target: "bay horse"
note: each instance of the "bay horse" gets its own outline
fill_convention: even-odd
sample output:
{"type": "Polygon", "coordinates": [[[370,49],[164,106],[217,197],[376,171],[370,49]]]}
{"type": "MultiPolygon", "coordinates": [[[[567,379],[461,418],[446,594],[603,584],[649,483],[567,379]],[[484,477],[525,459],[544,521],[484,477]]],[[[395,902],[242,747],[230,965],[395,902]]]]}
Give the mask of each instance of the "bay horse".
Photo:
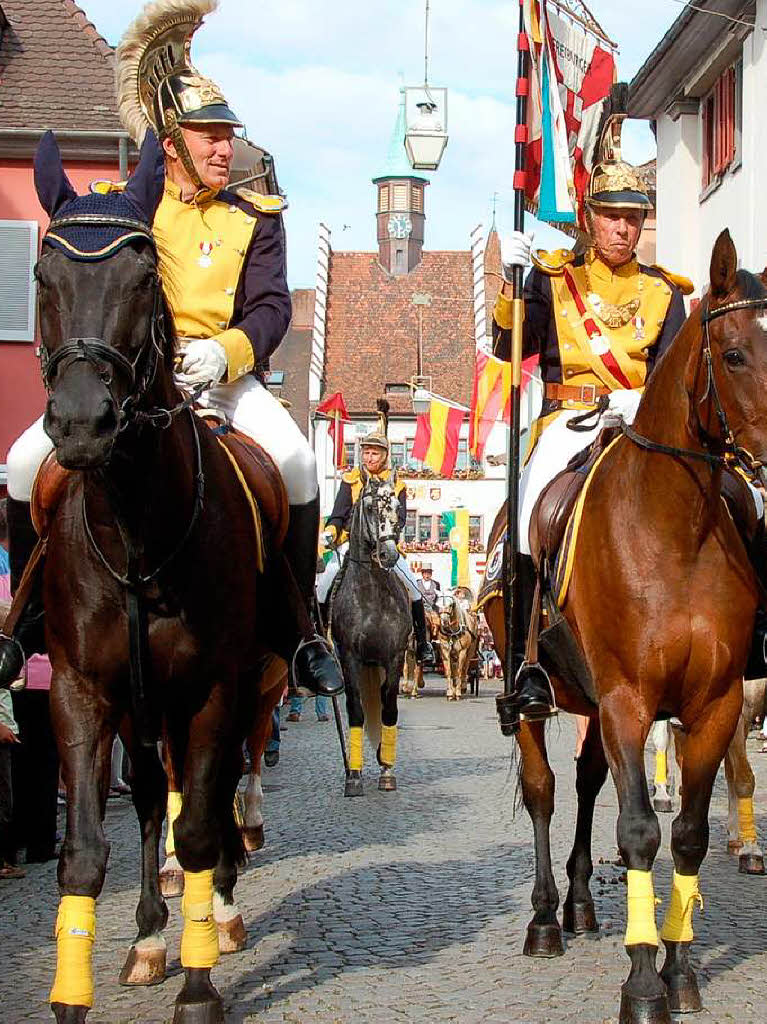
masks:
{"type": "MultiPolygon", "coordinates": [[[[625,943],[632,967],[621,991],[620,1024],[670,1024],[670,1012],[698,1010],[702,1006],[690,957],[693,906],[701,900],[698,873],[709,843],[708,811],[714,779],[735,730],[744,696],[742,684],[759,596],[758,582],[745,545],[720,495],[725,464],[736,462],[761,478],[767,457],[767,332],[765,279],[737,269],[737,253],[727,230],[722,232],[712,250],[709,289],[700,307],[691,314],[648,380],[632,429],[627,426],[594,470],[583,511],[564,614],[593,682],[593,699],[555,671],[553,650],[542,664],[549,670],[560,709],[591,717],[577,766],[577,820],[574,844],[567,865],[569,884],[563,915],[564,930],[580,933],[598,929],[589,883],[592,872],[591,837],[594,803],[610,769],[618,795],[617,843],[628,874],[628,919],[625,943]],[[650,801],[644,765],[645,741],[656,717],[678,715],[686,731],[680,812],[672,825],[673,892],[660,935],[667,949],[660,975],[655,963],[658,946],[652,872],[661,832],[650,801]]],[[[536,862],[533,909],[523,952],[532,956],[557,956],[564,951],[556,912],[560,901],[551,866],[549,833],[554,804],[554,778],[547,759],[544,723],[522,722],[518,735],[522,800],[533,822],[536,862]]],[[[502,660],[506,640],[502,600],[490,600],[485,612],[502,660]]],[[[539,550],[533,515],[531,551],[539,550]]]]}
{"type": "MultiPolygon", "coordinates": [[[[402,687],[402,694],[414,698],[420,697],[420,691],[425,685],[423,664],[417,660],[415,634],[411,633],[406,649],[402,687]]],[[[438,641],[440,620],[438,611],[424,607],[428,638],[432,642],[435,655],[435,661],[434,672],[439,672],[441,667],[441,655],[438,641]]]]}
{"type": "Polygon", "coordinates": [[[448,701],[452,700],[459,701],[467,685],[468,670],[472,659],[476,653],[478,641],[478,624],[476,614],[466,608],[455,595],[447,595],[439,599],[440,621],[438,641],[442,656],[446,679],[446,697],[448,701]]]}
{"type": "MultiPolygon", "coordinates": [[[[747,736],[755,716],[763,712],[767,687],[767,678],[744,679],[744,694],[742,710],[724,761],[728,800],[728,853],[738,856],[738,871],[744,874],[765,875],[764,853],[759,844],[754,817],[753,799],[755,790],[755,777],[747,754],[747,736]]],[[[681,772],[684,757],[685,733],[673,720],[656,722],[651,732],[651,743],[655,753],[653,808],[660,813],[671,813],[673,808],[674,763],[681,772]],[[667,756],[670,748],[674,757],[667,756]]]]}
{"type": "Polygon", "coordinates": [[[157,752],[157,738],[164,727],[174,772],[183,790],[183,806],[174,826],[176,853],[185,875],[184,924],[181,951],[184,981],[175,1005],[175,1024],[223,1021],[223,1005],[209,975],[219,956],[212,888],[231,891],[244,847],[232,813],[241,764],[241,745],[252,722],[268,717],[272,702],[259,683],[275,651],[286,661],[292,647],[284,641],[283,594],[274,577],[281,553],[270,549],[268,534],[217,436],[191,411],[191,400],[177,389],[173,376],[175,336],[163,293],[150,226],[163,190],[164,175],[148,142],[123,194],[78,197],[66,176],[54,137],[48,132],[39,146],[35,166],[38,195],[51,220],[37,267],[43,376],[49,394],[44,423],[60,465],[69,471],[48,534],[43,583],[47,644],[52,664],[51,713],[68,794],[66,832],[58,867],[61,900],[57,924],[58,967],[50,1001],[58,1024],[81,1024],[93,1002],[92,950],[97,899],[103,884],[109,850],[103,829],[113,736],[119,725],[131,757],[133,798],[141,830],[141,892],[136,917],[139,931],[128,960],[156,954],[168,913],[158,885],[159,842],[167,795],[167,780],[157,752]]]}
{"type": "Polygon", "coordinates": [[[409,597],[404,586],[392,572],[399,556],[397,545],[398,502],[391,483],[365,475],[365,484],[352,512],[348,552],[331,598],[330,623],[332,638],[345,680],[349,735],[349,770],[345,783],[345,797],[363,796],[363,728],[381,766],[378,788],[383,791],[396,790],[395,765],[396,761],[398,709],[397,699],[406,646],[412,625],[409,597]]]}

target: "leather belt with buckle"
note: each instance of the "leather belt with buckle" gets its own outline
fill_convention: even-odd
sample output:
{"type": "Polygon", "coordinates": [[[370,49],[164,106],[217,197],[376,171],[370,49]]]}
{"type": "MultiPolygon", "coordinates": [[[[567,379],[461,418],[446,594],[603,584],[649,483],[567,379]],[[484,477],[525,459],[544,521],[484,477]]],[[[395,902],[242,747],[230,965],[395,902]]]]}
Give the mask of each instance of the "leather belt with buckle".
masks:
{"type": "Polygon", "coordinates": [[[592,384],[576,385],[553,383],[546,383],[545,388],[545,398],[559,402],[572,401],[582,404],[596,406],[600,396],[610,394],[610,389],[592,384]]]}

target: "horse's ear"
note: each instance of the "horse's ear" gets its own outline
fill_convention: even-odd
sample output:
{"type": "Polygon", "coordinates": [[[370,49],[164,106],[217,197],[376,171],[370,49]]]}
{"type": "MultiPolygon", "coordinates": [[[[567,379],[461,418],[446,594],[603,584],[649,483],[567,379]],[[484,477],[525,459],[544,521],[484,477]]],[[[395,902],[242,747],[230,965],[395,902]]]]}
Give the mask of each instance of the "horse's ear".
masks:
{"type": "Polygon", "coordinates": [[[40,203],[48,215],[52,219],[63,204],[77,197],[77,193],[71,184],[63,168],[60,151],[53,132],[47,131],[42,137],[34,156],[34,183],[40,203]]]}
{"type": "Polygon", "coordinates": [[[765,286],[767,286],[767,267],[765,267],[765,268],[760,275],[760,279],[765,286]]]}
{"type": "Polygon", "coordinates": [[[153,131],[147,130],[142,146],[138,165],[129,179],[124,194],[137,209],[147,224],[151,225],[163,194],[164,186],[164,164],[163,151],[153,131]]]}
{"type": "Polygon", "coordinates": [[[725,228],[716,240],[712,253],[710,268],[711,296],[717,299],[725,298],[733,291],[736,282],[737,264],[737,252],[728,229],[725,228]]]}

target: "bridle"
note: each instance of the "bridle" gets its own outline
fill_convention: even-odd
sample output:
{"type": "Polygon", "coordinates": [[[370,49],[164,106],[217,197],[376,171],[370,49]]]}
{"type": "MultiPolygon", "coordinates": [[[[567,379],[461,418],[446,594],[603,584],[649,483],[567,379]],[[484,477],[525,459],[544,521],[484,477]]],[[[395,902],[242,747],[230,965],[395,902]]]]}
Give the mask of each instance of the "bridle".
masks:
{"type": "MultiPolygon", "coordinates": [[[[50,394],[54,388],[56,376],[67,359],[66,369],[79,362],[88,362],[94,367],[113,404],[119,411],[119,434],[132,424],[145,423],[167,429],[179,413],[192,407],[207,386],[203,384],[194,389],[180,402],[170,409],[156,407],[145,411],[140,405],[154,381],[168,341],[161,278],[156,272],[152,283],[153,289],[152,313],[148,334],[133,360],[128,359],[121,351],[100,337],[70,337],[51,354],[43,339],[40,349],[41,372],[46,391],[50,394]],[[112,389],[115,371],[125,374],[128,384],[128,394],[122,403],[118,403],[112,389]]],[[[139,235],[150,244],[156,260],[156,244],[149,228],[140,220],[91,214],[80,214],[53,219],[49,225],[48,232],[65,227],[80,226],[117,226],[126,228],[132,236],[139,235]]]]}
{"type": "Polygon", "coordinates": [[[713,468],[738,467],[743,471],[751,482],[763,486],[767,485],[767,475],[764,464],[738,443],[728,421],[715,380],[709,328],[710,323],[730,313],[743,310],[767,308],[767,295],[759,298],[738,300],[711,310],[708,300],[701,316],[701,325],[705,331],[694,379],[693,391],[695,395],[702,368],[705,364],[706,382],[704,392],[696,405],[701,406],[707,399],[711,399],[720,429],[721,437],[713,436],[703,425],[698,407],[695,411],[698,436],[705,450],[700,451],[667,445],[652,440],[640,434],[625,422],[621,426],[622,433],[638,446],[646,450],[705,462],[713,468]]]}
{"type": "Polygon", "coordinates": [[[379,493],[379,488],[372,485],[372,481],[368,480],[360,495],[354,512],[361,524],[363,520],[369,525],[369,517],[365,516],[364,505],[364,500],[367,495],[375,503],[375,514],[372,518],[374,522],[374,537],[375,547],[369,558],[352,557],[351,550],[348,556],[350,560],[360,564],[375,565],[384,572],[391,572],[394,567],[382,564],[381,557],[382,546],[385,542],[396,539],[394,534],[381,534],[380,528],[381,508],[385,498],[379,493]]]}
{"type": "Polygon", "coordinates": [[[452,611],[448,613],[444,607],[440,612],[440,634],[450,640],[460,637],[464,632],[468,632],[467,626],[461,622],[461,617],[458,611],[458,601],[453,595],[448,599],[452,602],[451,607],[456,613],[457,624],[455,629],[450,627],[446,628],[443,621],[443,615],[449,614],[452,621],[452,611]]]}

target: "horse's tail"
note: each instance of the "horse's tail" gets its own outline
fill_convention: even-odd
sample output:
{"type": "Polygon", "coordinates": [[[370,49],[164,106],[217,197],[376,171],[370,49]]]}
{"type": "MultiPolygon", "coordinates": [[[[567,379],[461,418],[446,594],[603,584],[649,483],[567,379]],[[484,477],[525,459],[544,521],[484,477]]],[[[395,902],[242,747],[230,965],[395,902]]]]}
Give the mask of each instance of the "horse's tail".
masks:
{"type": "Polygon", "coordinates": [[[384,670],[378,666],[363,666],[360,683],[360,695],[363,708],[365,729],[370,743],[373,749],[377,750],[381,742],[382,728],[382,716],[381,689],[384,679],[384,670]]]}

